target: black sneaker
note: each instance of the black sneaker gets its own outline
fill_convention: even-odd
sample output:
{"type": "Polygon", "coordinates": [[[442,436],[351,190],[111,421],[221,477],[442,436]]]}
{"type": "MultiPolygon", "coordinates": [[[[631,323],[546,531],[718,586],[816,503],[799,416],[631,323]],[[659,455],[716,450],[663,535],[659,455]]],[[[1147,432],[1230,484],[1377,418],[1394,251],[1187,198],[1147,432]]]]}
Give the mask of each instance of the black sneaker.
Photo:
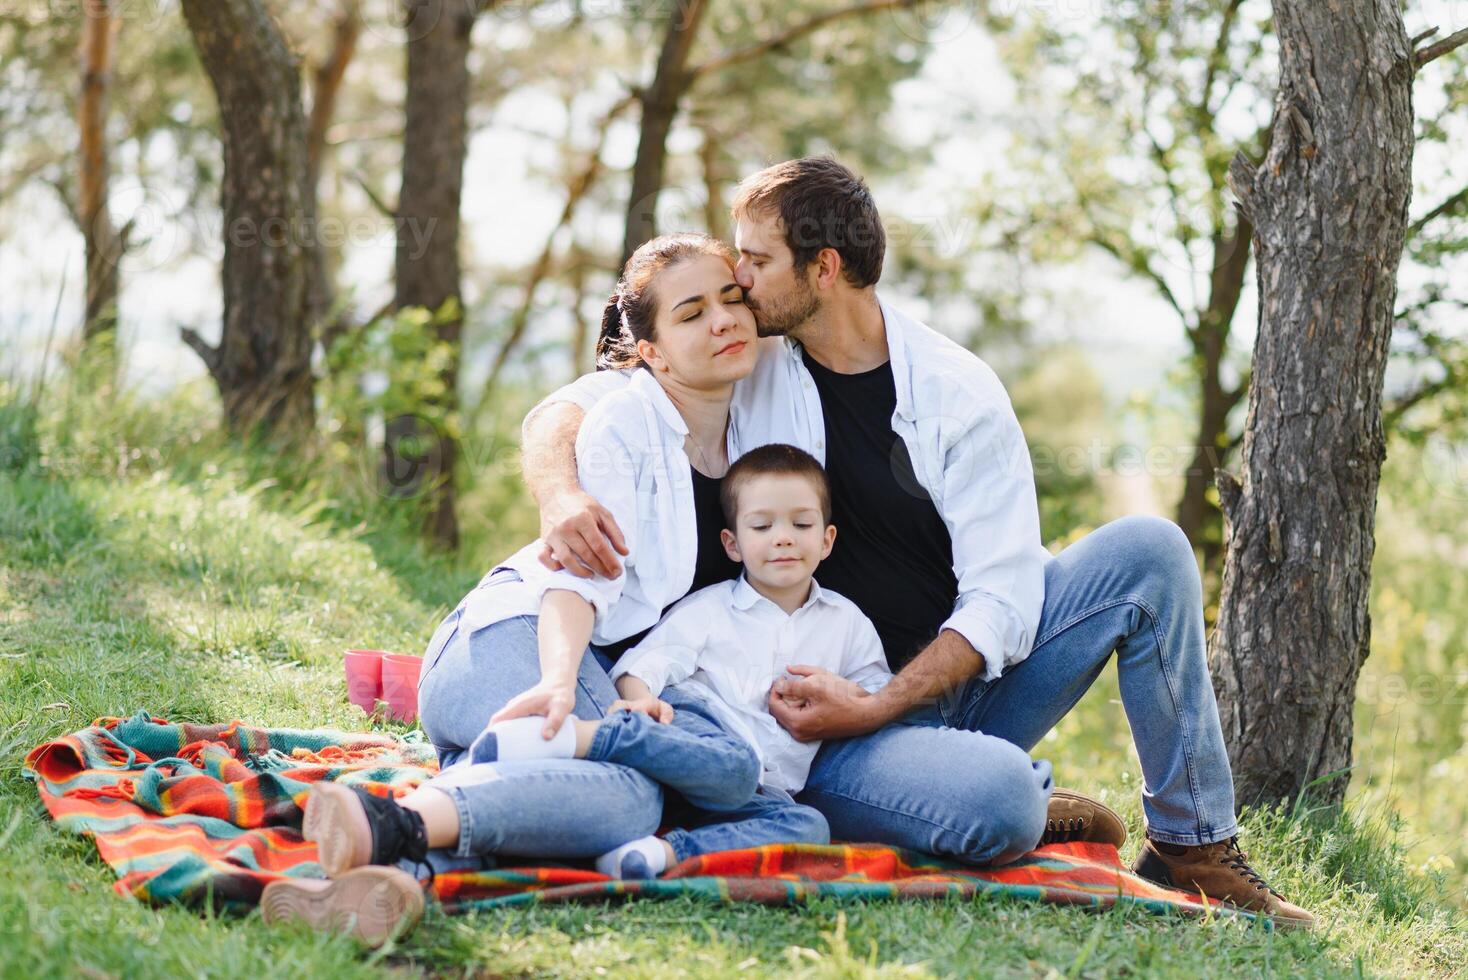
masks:
{"type": "Polygon", "coordinates": [[[404,858],[419,862],[425,861],[428,849],[426,829],[420,814],[399,805],[395,799],[375,796],[360,789],[329,782],[312,785],[304,810],[303,837],[318,844],[318,860],[328,875],[335,877],[351,868],[363,865],[392,865],[404,858]]]}

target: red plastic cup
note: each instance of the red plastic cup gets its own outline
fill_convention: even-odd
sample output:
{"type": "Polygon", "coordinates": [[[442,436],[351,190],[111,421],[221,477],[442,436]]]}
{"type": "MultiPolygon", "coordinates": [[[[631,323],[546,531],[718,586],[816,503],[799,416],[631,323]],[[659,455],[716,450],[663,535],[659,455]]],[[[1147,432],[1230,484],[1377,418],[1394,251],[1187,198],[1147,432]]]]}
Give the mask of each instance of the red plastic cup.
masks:
{"type": "Polygon", "coordinates": [[[384,651],[352,649],[345,651],[343,659],[349,701],[370,714],[375,708],[376,703],[382,696],[382,663],[385,655],[384,651]]]}
{"type": "Polygon", "coordinates": [[[418,705],[417,701],[418,683],[420,678],[423,658],[419,656],[396,654],[386,654],[382,661],[382,698],[388,703],[390,716],[399,721],[410,722],[416,720],[418,705]]]}

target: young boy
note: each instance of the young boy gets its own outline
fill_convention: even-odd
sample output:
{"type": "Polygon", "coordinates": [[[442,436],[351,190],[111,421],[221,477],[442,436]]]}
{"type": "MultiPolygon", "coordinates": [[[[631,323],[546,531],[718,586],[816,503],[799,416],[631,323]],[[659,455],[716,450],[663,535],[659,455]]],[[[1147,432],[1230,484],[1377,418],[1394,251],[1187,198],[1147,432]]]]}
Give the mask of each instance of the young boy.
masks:
{"type": "Polygon", "coordinates": [[[830,522],[829,488],[821,465],[809,454],[787,445],[767,445],[743,455],[722,479],[721,498],[727,527],[721,537],[730,558],[743,564],[743,576],[702,589],[677,603],[639,644],[623,655],[611,672],[621,698],[602,721],[570,719],[550,742],[541,738],[542,718],[523,718],[491,725],[469,750],[475,762],[543,757],[591,758],[635,768],[676,791],[682,799],[670,801],[669,822],[679,824],[663,838],[649,837],[627,843],[598,859],[598,869],[614,877],[650,877],[693,855],[781,842],[826,843],[830,832],[819,811],[795,803],[790,795],[802,789],[819,742],[798,743],[769,715],[767,704],[774,681],[805,666],[823,667],[874,693],[892,678],[875,628],[851,601],[821,588],[812,578],[817,565],[830,553],[837,530],[830,522]]]}

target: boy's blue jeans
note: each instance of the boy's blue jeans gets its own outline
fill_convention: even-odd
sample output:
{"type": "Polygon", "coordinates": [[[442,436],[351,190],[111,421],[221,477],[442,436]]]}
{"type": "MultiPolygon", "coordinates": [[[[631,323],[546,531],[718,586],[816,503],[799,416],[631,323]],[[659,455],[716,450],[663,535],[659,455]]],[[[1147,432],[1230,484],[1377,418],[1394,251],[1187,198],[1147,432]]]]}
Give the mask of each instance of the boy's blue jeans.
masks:
{"type": "Polygon", "coordinates": [[[675,686],[663,691],[661,697],[674,708],[674,718],[668,725],[657,722],[643,714],[620,711],[608,716],[594,734],[586,759],[626,766],[653,778],[677,796],[668,798],[664,821],[677,827],[665,836],[679,861],[696,855],[777,843],[829,844],[830,834],[826,819],[817,809],[793,802],[787,795],[760,789],[761,762],[755,750],[740,737],[726,731],[702,699],[675,686]]]}

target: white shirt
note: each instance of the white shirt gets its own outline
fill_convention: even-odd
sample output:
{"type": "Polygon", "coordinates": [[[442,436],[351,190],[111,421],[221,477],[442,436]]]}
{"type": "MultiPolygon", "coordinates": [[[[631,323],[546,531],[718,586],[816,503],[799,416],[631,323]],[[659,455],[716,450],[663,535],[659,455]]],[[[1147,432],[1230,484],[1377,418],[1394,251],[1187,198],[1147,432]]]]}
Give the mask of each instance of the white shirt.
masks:
{"type": "MultiPolygon", "coordinates": [[[[940,627],[960,633],[984,658],[983,678],[992,679],[1030,655],[1044,599],[1044,567],[1050,556],[1041,541],[1035,485],[1028,448],[1004,387],[988,364],[954,342],[890,306],[879,298],[897,396],[891,429],[901,437],[911,457],[917,479],[930,496],[950,534],[959,593],[953,614],[940,627]]],[[[746,448],[781,441],[803,448],[824,463],[826,450],[824,418],[814,382],[804,364],[798,342],[762,341],[759,361],[752,375],[736,387],[730,415],[746,448]]],[[[603,371],[584,376],[542,401],[570,400],[585,408],[628,382],[622,373],[603,371]]]]}
{"type": "Polygon", "coordinates": [[[810,664],[840,675],[875,693],[892,679],[876,629],[851,601],[812,582],[808,600],[791,615],[758,592],[742,577],[702,589],[679,602],[642,641],[622,656],[612,670],[613,680],[628,674],[645,681],[656,697],[668,686],[689,689],[707,702],[726,728],[756,748],[764,768],[761,784],[793,794],[803,788],[819,742],[798,743],[766,710],[769,688],[793,664],[810,664]]]}
{"type": "MultiPolygon", "coordinates": [[[[583,489],[609,510],[624,534],[629,553],[617,578],[579,578],[565,571],[549,571],[538,559],[542,544],[538,539],[495,567],[464,600],[461,626],[467,633],[517,615],[537,615],[544,592],[560,588],[580,595],[595,608],[592,643],[606,646],[653,626],[665,608],[686,595],[693,582],[698,545],[690,463],[684,449],[688,426],[661,386],[647,371],[637,370],[591,408],[579,431],[576,446],[578,476],[583,489]],[[495,571],[512,567],[523,580],[488,582],[495,571]]],[[[726,448],[731,462],[740,455],[742,441],[731,423],[726,448]]]]}

